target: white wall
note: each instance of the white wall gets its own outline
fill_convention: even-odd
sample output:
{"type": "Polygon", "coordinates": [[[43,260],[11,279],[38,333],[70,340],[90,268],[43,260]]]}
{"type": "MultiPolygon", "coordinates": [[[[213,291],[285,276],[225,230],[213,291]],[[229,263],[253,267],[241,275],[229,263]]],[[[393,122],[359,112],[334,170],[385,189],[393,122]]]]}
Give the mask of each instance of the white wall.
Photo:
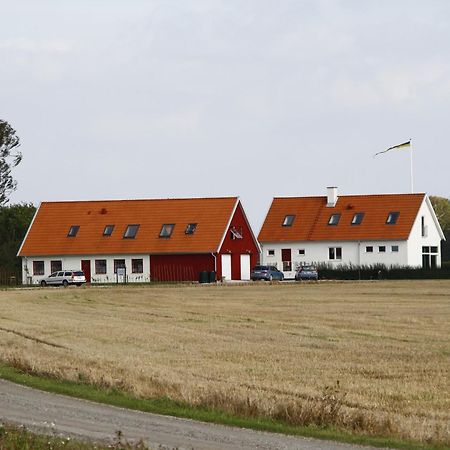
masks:
{"type": "Polygon", "coordinates": [[[394,265],[406,265],[408,260],[408,247],[406,241],[361,241],[360,243],[356,241],[334,241],[310,242],[307,241],[303,242],[261,243],[262,253],[261,258],[262,264],[276,264],[279,269],[283,270],[282,257],[282,249],[291,249],[292,261],[292,271],[284,271],[285,278],[293,278],[295,275],[295,269],[300,265],[325,263],[336,267],[343,264],[362,265],[371,265],[379,263],[389,266],[394,265]],[[338,260],[329,260],[329,247],[340,247],[342,250],[342,259],[338,260]],[[366,246],[373,246],[373,253],[366,253],[366,246]],[[384,246],[386,250],[383,254],[379,252],[379,246],[384,246]],[[267,255],[269,250],[274,250],[276,255],[272,256],[267,255]],[[398,252],[392,252],[392,246],[398,246],[398,252]],[[304,255],[299,254],[300,249],[306,250],[304,255]]]}
{"type": "Polygon", "coordinates": [[[62,260],[62,270],[81,270],[81,260],[91,260],[91,283],[116,283],[116,274],[114,274],[114,259],[125,259],[126,271],[128,278],[128,282],[150,282],[150,259],[149,255],[116,255],[62,256],[30,257],[26,257],[22,258],[22,280],[24,284],[40,284],[40,281],[51,273],[51,261],[58,260],[62,260]],[[107,263],[107,274],[95,274],[95,259],[106,259],[107,263]],[[143,274],[133,274],[131,259],[143,259],[143,274]],[[33,275],[33,261],[44,261],[44,276],[39,276],[33,275]]]}
{"type": "Polygon", "coordinates": [[[419,210],[419,212],[413,225],[408,242],[409,265],[414,266],[422,266],[422,247],[425,246],[431,247],[432,246],[437,247],[438,251],[437,260],[437,266],[441,267],[441,248],[440,250],[441,237],[438,229],[435,223],[429,201],[425,198],[419,210]],[[422,236],[422,225],[421,221],[422,215],[424,218],[427,231],[426,236],[422,236]]]}

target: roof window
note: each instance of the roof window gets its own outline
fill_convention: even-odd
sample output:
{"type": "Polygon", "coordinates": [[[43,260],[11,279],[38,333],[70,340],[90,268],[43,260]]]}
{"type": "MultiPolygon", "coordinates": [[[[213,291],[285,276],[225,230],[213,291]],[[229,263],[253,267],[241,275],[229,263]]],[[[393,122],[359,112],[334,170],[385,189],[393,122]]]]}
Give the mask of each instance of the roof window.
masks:
{"type": "Polygon", "coordinates": [[[386,224],[396,224],[397,220],[399,216],[399,212],[389,212],[389,213],[386,220],[386,224]]]}
{"type": "Polygon", "coordinates": [[[328,224],[329,225],[337,225],[339,222],[341,215],[342,214],[332,214],[329,219],[328,224]]]}
{"type": "Polygon", "coordinates": [[[103,236],[111,236],[112,233],[114,229],[114,225],[106,225],[104,229],[103,236]]]}
{"type": "Polygon", "coordinates": [[[286,215],[283,221],[282,226],[287,227],[293,226],[292,225],[295,219],[295,215],[286,215]]]}
{"type": "Polygon", "coordinates": [[[359,213],[355,213],[352,219],[351,224],[352,225],[360,225],[364,217],[364,213],[360,212],[359,213]]]}
{"type": "Polygon", "coordinates": [[[67,235],[69,237],[75,237],[77,234],[79,230],[80,226],[78,225],[72,225],[69,230],[69,231],[67,235]]]}
{"type": "Polygon", "coordinates": [[[186,235],[190,235],[194,234],[195,231],[197,226],[197,223],[189,223],[186,228],[185,233],[186,235]]]}
{"type": "Polygon", "coordinates": [[[123,238],[132,239],[136,237],[138,230],[140,226],[139,224],[131,224],[129,225],[128,225],[124,233],[123,238]]]}
{"type": "Polygon", "coordinates": [[[163,224],[160,232],[159,237],[164,238],[170,238],[172,234],[175,224],[163,224]]]}

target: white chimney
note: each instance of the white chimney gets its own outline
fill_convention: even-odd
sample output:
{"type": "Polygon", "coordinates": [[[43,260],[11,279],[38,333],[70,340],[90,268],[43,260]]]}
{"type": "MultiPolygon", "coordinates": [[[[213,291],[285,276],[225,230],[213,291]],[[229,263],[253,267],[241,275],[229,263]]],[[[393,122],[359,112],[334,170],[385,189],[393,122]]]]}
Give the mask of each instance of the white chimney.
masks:
{"type": "Polygon", "coordinates": [[[336,204],[338,199],[337,190],[339,188],[335,187],[327,187],[327,207],[334,207],[336,204]]]}

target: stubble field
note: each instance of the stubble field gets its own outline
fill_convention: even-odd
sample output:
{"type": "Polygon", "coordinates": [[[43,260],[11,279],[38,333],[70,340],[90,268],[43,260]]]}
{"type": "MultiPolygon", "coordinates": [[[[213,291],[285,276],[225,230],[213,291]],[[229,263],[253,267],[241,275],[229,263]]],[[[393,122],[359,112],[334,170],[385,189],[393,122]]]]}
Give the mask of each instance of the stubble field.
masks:
{"type": "Polygon", "coordinates": [[[57,288],[0,291],[0,359],[28,371],[120,389],[141,397],[168,397],[195,405],[212,407],[241,415],[269,417],[300,425],[330,425],[347,430],[450,445],[450,281],[349,282],[262,284],[221,286],[148,286],[57,288]]]}

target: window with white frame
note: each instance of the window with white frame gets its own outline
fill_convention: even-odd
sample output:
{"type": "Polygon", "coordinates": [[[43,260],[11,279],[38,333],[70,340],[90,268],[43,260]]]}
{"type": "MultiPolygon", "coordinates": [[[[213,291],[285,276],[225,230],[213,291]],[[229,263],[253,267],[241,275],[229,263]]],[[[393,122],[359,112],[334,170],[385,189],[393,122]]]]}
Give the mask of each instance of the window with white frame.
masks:
{"type": "Polygon", "coordinates": [[[33,261],[33,275],[44,275],[44,261],[33,261]]]}
{"type": "Polygon", "coordinates": [[[340,247],[330,247],[329,250],[329,260],[342,260],[342,248],[340,247]]]}
{"type": "Polygon", "coordinates": [[[373,246],[366,246],[366,253],[373,253],[373,246]]]}
{"type": "Polygon", "coordinates": [[[386,246],[379,246],[378,248],[378,252],[381,253],[385,253],[386,251],[386,246]]]}
{"type": "Polygon", "coordinates": [[[132,273],[143,273],[143,259],[133,259],[131,260],[132,264],[132,273]]]}
{"type": "Polygon", "coordinates": [[[305,249],[298,249],[298,255],[301,256],[305,256],[305,249]]]}
{"type": "Polygon", "coordinates": [[[399,252],[399,246],[397,245],[392,245],[391,248],[391,252],[399,252]]]}
{"type": "Polygon", "coordinates": [[[95,260],[95,273],[98,274],[106,274],[107,272],[107,260],[105,259],[98,259],[100,260],[95,260]]]}
{"type": "Polygon", "coordinates": [[[275,256],[275,250],[273,249],[268,249],[267,251],[267,255],[270,256],[275,256]]]}

